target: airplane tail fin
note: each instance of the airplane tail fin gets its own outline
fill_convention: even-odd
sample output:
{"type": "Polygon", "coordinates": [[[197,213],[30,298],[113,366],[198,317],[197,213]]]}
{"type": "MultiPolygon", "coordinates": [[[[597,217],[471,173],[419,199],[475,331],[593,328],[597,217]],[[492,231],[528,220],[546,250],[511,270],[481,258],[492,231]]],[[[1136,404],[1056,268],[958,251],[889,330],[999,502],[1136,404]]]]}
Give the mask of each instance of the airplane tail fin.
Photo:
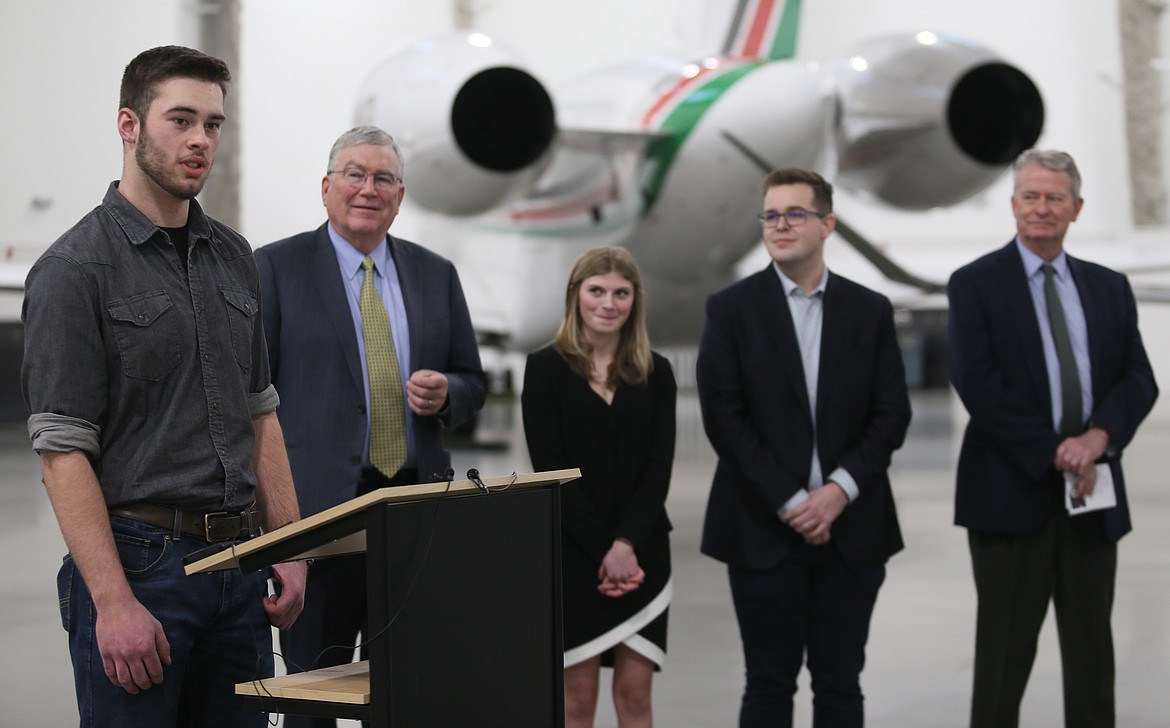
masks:
{"type": "Polygon", "coordinates": [[[797,32],[799,23],[801,0],[737,0],[735,9],[722,52],[727,57],[779,60],[795,57],[797,32]]]}

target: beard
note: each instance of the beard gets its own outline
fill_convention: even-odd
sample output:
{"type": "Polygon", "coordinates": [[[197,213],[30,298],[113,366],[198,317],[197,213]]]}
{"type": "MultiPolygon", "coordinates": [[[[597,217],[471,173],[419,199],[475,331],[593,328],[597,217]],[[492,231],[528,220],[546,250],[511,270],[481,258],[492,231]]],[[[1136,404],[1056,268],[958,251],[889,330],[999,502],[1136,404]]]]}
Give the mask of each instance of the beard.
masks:
{"type": "Polygon", "coordinates": [[[195,198],[202,190],[211,170],[211,161],[207,160],[206,172],[201,179],[193,180],[181,177],[167,160],[164,152],[154,144],[143,120],[139,142],[135,149],[135,160],[140,170],[164,191],[180,200],[190,200],[195,198]]]}

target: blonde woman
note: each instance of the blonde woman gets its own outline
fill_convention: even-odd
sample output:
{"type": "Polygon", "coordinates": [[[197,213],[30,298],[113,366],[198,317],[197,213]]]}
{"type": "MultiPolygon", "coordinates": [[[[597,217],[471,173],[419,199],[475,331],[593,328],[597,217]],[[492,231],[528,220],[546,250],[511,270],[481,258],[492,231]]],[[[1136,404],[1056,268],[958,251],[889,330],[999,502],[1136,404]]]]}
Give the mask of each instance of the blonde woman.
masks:
{"type": "Polygon", "coordinates": [[[652,726],[651,679],[665,659],[668,608],[672,591],[668,518],[664,507],[674,455],[676,384],[668,361],[651,351],[645,329],[645,300],[640,272],[632,256],[622,248],[588,250],[574,265],[566,291],[565,315],[553,343],[528,357],[522,399],[525,433],[533,466],[537,471],[579,467],[583,478],[562,489],[562,529],[566,728],[593,726],[602,665],[613,668],[613,698],[621,728],[652,726]]]}

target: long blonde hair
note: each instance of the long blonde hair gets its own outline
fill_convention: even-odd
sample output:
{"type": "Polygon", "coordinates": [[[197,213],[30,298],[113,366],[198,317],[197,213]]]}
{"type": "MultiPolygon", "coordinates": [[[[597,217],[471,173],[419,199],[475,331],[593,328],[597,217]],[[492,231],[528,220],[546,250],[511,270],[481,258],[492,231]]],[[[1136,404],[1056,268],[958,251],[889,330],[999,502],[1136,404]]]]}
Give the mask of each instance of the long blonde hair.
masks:
{"type": "Polygon", "coordinates": [[[645,297],[640,270],[632,255],[621,247],[600,247],[584,252],[574,265],[566,288],[565,313],[554,339],[553,346],[566,360],[574,373],[589,381],[592,376],[592,346],[586,337],[578,306],[581,283],[590,277],[615,272],[630,282],[634,289],[633,301],[629,317],[621,329],[617,350],[609,368],[606,384],[614,387],[619,383],[639,387],[646,387],[653,363],[645,322],[645,297]]]}

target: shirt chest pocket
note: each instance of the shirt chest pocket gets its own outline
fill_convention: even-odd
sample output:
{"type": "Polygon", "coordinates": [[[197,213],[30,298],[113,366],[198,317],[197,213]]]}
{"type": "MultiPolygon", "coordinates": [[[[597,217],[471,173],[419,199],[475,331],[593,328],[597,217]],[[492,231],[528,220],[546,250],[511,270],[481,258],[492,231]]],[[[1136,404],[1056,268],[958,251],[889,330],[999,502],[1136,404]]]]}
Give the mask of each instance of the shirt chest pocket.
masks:
{"type": "Polygon", "coordinates": [[[107,307],[119,353],[123,375],[131,378],[158,381],[177,366],[182,360],[180,333],[172,303],[165,291],[158,291],[108,302],[107,307]]]}
{"type": "Polygon", "coordinates": [[[225,299],[234,355],[238,365],[245,374],[249,373],[252,365],[252,350],[254,338],[255,316],[259,310],[257,298],[251,292],[235,288],[223,287],[221,291],[225,299]]]}

